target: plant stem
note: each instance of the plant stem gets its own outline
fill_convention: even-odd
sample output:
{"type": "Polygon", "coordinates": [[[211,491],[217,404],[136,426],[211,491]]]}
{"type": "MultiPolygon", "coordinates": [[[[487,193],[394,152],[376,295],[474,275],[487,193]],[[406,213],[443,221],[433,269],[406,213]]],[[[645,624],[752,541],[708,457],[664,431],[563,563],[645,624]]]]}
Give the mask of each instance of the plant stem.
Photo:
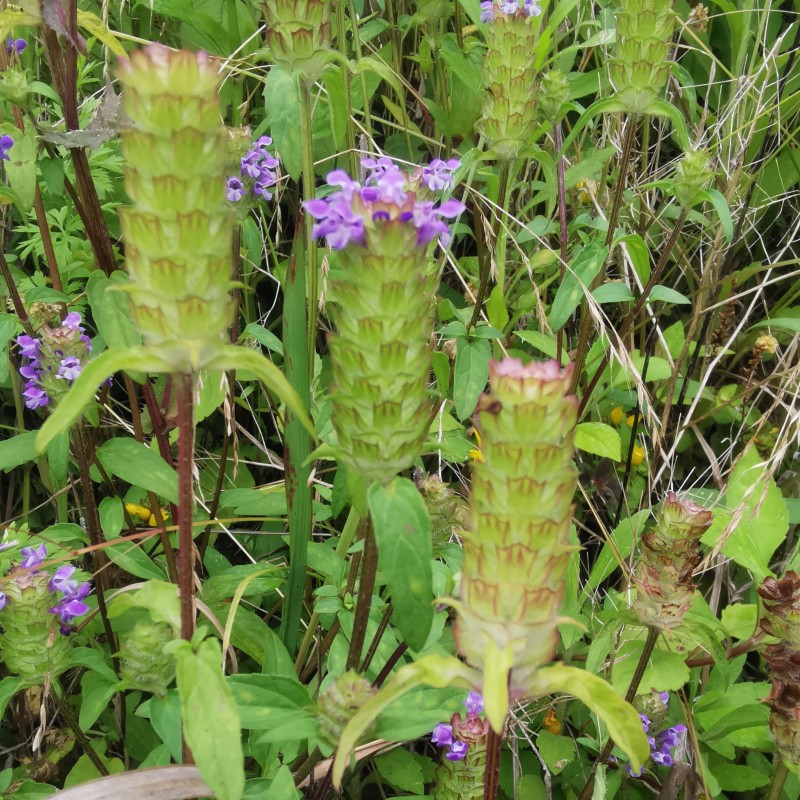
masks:
{"type": "Polygon", "coordinates": [[[499,784],[499,777],[503,738],[502,733],[497,734],[494,730],[490,730],[487,739],[487,745],[486,762],[484,776],[484,792],[483,796],[484,800],[496,800],[498,794],[499,784]]]}
{"type": "MultiPolygon", "coordinates": [[[[566,213],[565,181],[564,176],[564,158],[562,154],[558,159],[557,166],[558,199],[560,234],[560,281],[563,282],[566,270],[566,264],[568,253],[568,237],[566,213]]],[[[556,153],[560,153],[563,145],[562,123],[556,122],[554,130],[554,146],[556,153]]],[[[556,360],[560,365],[563,345],[563,327],[558,330],[557,339],[556,360]]]]}
{"type": "MultiPolygon", "coordinates": [[[[641,655],[625,696],[625,702],[631,703],[635,697],[651,656],[661,632],[658,628],[650,625],[641,655]]],[[[590,800],[593,790],[595,773],[598,765],[605,763],[614,746],[613,740],[609,737],[596,759],[593,765],[591,774],[581,793],[579,800],[590,800]]]]}
{"type": "Polygon", "coordinates": [[[181,617],[181,638],[188,641],[192,638],[195,628],[194,578],[193,509],[194,431],[194,376],[188,372],[174,376],[177,389],[178,455],[178,517],[177,521],[178,533],[178,571],[181,617]]]}
{"type": "Polygon", "coordinates": [[[378,553],[371,517],[368,515],[362,522],[360,526],[363,532],[364,546],[359,587],[352,633],[346,666],[347,670],[357,670],[361,661],[361,655],[368,625],[372,599],[377,571],[378,553]]]}
{"type": "MultiPolygon", "coordinates": [[[[495,230],[495,263],[497,264],[498,278],[497,284],[503,289],[505,281],[505,257],[507,238],[507,226],[504,219],[507,211],[510,194],[511,173],[511,163],[507,160],[503,160],[500,165],[498,191],[498,205],[501,210],[497,212],[495,230]]],[[[467,327],[468,331],[476,325],[487,292],[491,269],[491,258],[488,253],[486,258],[481,261],[481,270],[479,287],[472,316],[467,327]]]]}
{"type": "Polygon", "coordinates": [[[106,764],[102,761],[97,753],[92,746],[90,741],[81,728],[66,698],[60,694],[60,687],[55,687],[52,695],[58,709],[66,724],[72,731],[85,754],[102,776],[107,776],[110,774],[106,764]]]}
{"type": "MultiPolygon", "coordinates": [[[[635,133],[637,126],[637,118],[633,115],[628,121],[619,164],[616,189],[610,214],[608,218],[608,229],[605,241],[605,245],[608,249],[602,265],[590,287],[590,291],[598,287],[605,277],[606,266],[611,254],[615,231],[623,198],[628,165],[635,137],[635,133]]],[[[576,354],[572,385],[573,393],[578,384],[582,370],[584,360],[589,348],[589,334],[591,315],[588,304],[584,302],[581,326],[576,354]]]]}
{"type": "MultiPolygon", "coordinates": [[[[281,619],[281,637],[290,655],[296,650],[305,595],[308,544],[312,528],[310,466],[307,462],[311,451],[310,437],[304,426],[287,411],[285,427],[285,482],[288,507],[289,539],[289,569],[284,607],[281,619]]],[[[310,354],[313,349],[316,328],[315,313],[312,333],[307,313],[306,278],[310,276],[312,307],[316,308],[316,249],[311,233],[312,219],[301,215],[295,233],[295,248],[286,272],[284,287],[283,338],[285,353],[285,368],[287,379],[298,395],[306,411],[310,411],[310,354]]],[[[313,197],[315,185],[311,128],[311,85],[303,79],[300,84],[302,164],[302,195],[307,198],[313,197]]]]}
{"type": "Polygon", "coordinates": [[[765,800],[780,800],[785,782],[788,775],[788,768],[780,755],[776,753],[774,759],[773,771],[771,775],[768,794],[765,800]]]}

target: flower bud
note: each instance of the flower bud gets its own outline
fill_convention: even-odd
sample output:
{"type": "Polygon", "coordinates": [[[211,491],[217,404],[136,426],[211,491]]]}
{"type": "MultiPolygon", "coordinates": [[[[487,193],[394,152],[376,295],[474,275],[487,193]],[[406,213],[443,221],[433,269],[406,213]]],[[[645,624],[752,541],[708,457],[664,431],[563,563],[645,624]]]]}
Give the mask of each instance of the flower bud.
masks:
{"type": "Polygon", "coordinates": [[[697,196],[708,184],[715,174],[709,167],[709,161],[708,154],[704,151],[690,151],[685,154],[676,167],[673,189],[676,199],[685,209],[691,209],[697,201],[697,196]]]}
{"type": "MultiPolygon", "coordinates": [[[[320,696],[317,706],[317,713],[320,729],[320,736],[332,746],[337,746],[343,730],[355,714],[375,693],[369,681],[351,669],[334,680],[320,696]]],[[[374,723],[365,734],[369,734],[374,727],[374,723]]]]}
{"type": "Polygon", "coordinates": [[[312,80],[318,78],[328,61],[326,51],[330,48],[331,34],[331,0],[266,0],[263,5],[266,22],[266,41],[273,62],[287,71],[301,74],[312,80]]]}
{"type": "Polygon", "coordinates": [[[127,688],[150,692],[160,697],[165,696],[169,685],[175,674],[175,659],[164,652],[164,646],[174,638],[171,627],[164,623],[138,622],[130,632],[121,637],[120,658],[121,678],[127,688]]]}

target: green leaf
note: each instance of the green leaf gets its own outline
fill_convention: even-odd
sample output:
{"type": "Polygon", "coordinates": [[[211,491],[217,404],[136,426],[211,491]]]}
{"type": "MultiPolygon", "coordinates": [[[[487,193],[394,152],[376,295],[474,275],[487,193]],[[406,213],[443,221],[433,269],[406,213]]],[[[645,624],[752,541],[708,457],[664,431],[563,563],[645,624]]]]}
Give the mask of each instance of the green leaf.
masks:
{"type": "Polygon", "coordinates": [[[556,332],[562,328],[572,314],[582,301],[587,290],[598,274],[608,251],[606,247],[601,247],[595,242],[582,249],[573,259],[556,293],[552,306],[549,319],[552,329],[556,332]]]}
{"type": "Polygon", "coordinates": [[[733,239],[734,228],[729,206],[722,193],[714,189],[699,192],[696,198],[697,203],[705,200],[709,201],[714,207],[719,218],[721,227],[727,243],[730,245],[733,239]]]}
{"type": "Polygon", "coordinates": [[[584,422],[577,425],[575,430],[574,443],[575,447],[583,451],[611,459],[616,462],[621,461],[621,442],[619,433],[616,429],[604,423],[594,422],[584,422]]]}
{"type": "Polygon", "coordinates": [[[610,534],[609,541],[605,543],[599,555],[592,568],[587,585],[590,591],[595,590],[616,568],[621,567],[630,554],[634,540],[638,541],[641,532],[650,514],[649,510],[643,510],[635,513],[630,517],[622,521],[610,534]]]}
{"type": "Polygon", "coordinates": [[[237,705],[242,727],[253,730],[267,730],[287,719],[297,718],[301,711],[312,704],[312,700],[306,688],[295,677],[272,674],[255,673],[229,676],[228,682],[237,705]]]}
{"type": "Polygon", "coordinates": [[[119,271],[114,271],[109,278],[99,269],[91,274],[86,286],[87,297],[92,310],[92,315],[98,331],[105,341],[108,347],[129,347],[141,345],[141,338],[132,319],[128,299],[125,292],[119,291],[114,288],[125,284],[130,285],[130,280],[127,275],[119,271]]]}
{"type": "Polygon", "coordinates": [[[0,442],[0,469],[7,472],[29,461],[37,459],[36,439],[37,435],[36,431],[29,431],[12,437],[0,442]]]}
{"type": "Polygon", "coordinates": [[[221,671],[222,656],[219,641],[206,638],[195,651],[188,643],[182,642],[175,652],[177,684],[180,698],[184,737],[192,753],[201,776],[212,790],[217,800],[241,800],[245,787],[244,756],[241,737],[241,727],[233,694],[221,671]]]}
{"type": "MultiPolygon", "coordinates": [[[[555,360],[557,352],[557,342],[556,338],[547,334],[537,331],[514,331],[514,334],[524,341],[551,358],[555,360]]],[[[562,347],[561,362],[562,366],[569,363],[569,357],[562,347]]]]}
{"type": "Polygon", "coordinates": [[[7,125],[2,128],[0,132],[12,134],[15,143],[8,152],[9,160],[5,161],[5,173],[11,189],[16,196],[20,212],[26,212],[32,209],[34,202],[36,187],[36,135],[33,126],[27,125],[23,134],[17,127],[7,125]]]}
{"type": "MultiPolygon", "coordinates": [[[[666,651],[657,647],[653,652],[640,684],[640,693],[645,693],[654,688],[659,691],[677,691],[685,685],[690,676],[689,669],[685,663],[685,655],[666,651]]],[[[616,689],[621,692],[627,690],[643,649],[644,640],[626,642],[619,648],[617,659],[612,668],[612,681],[616,689]]]]}
{"type": "Polygon", "coordinates": [[[633,301],[634,297],[629,287],[624,283],[620,281],[613,281],[608,283],[602,284],[593,291],[592,295],[596,302],[600,304],[610,303],[627,302],[633,301]]]}
{"type": "Polygon", "coordinates": [[[269,71],[263,90],[266,117],[269,122],[270,131],[284,167],[292,179],[296,181],[300,177],[302,157],[301,144],[299,133],[300,127],[300,94],[299,86],[293,75],[278,66],[274,66],[269,71]]]}
{"type": "Polygon", "coordinates": [[[375,764],[382,779],[398,790],[419,795],[423,794],[424,788],[423,771],[417,757],[406,750],[401,748],[396,748],[374,759],[375,764]]]}
{"type": "Polygon", "coordinates": [[[536,739],[536,744],[542,758],[549,769],[555,774],[559,774],[570,762],[576,758],[576,747],[572,737],[551,734],[546,730],[540,730],[536,739]]]}
{"type": "Polygon", "coordinates": [[[214,357],[205,364],[208,369],[227,370],[243,370],[250,371],[281,399],[304,426],[314,437],[314,428],[296,392],[290,385],[281,371],[270,361],[261,354],[247,348],[230,345],[223,345],[217,351],[214,357]]]}
{"type": "Polygon", "coordinates": [[[643,285],[647,282],[651,273],[649,251],[645,242],[639,234],[631,234],[617,237],[614,245],[625,244],[634,269],[643,285]]]}
{"type": "Polygon", "coordinates": [[[137,590],[133,592],[128,592],[115,596],[108,609],[109,617],[115,617],[120,615],[130,608],[138,607],[147,609],[155,622],[167,622],[177,634],[181,629],[180,614],[180,608],[177,585],[157,580],[150,580],[137,590]]]}
{"type": "Polygon", "coordinates": [[[145,372],[172,372],[172,366],[154,350],[141,347],[108,350],[88,362],[66,396],[61,401],[39,431],[36,441],[37,450],[42,453],[55,436],[69,428],[80,416],[86,406],[93,398],[100,384],[116,372],[122,370],[129,370],[145,372]]]}
{"type": "Polygon", "coordinates": [[[394,620],[402,636],[412,650],[420,650],[425,644],[433,622],[432,553],[430,522],[424,500],[415,485],[408,479],[396,478],[387,487],[374,482],[368,491],[368,502],[373,522],[379,555],[379,568],[385,573],[394,609],[394,620]]]}
{"type": "Polygon", "coordinates": [[[252,337],[270,351],[283,355],[284,350],[283,345],[279,337],[258,323],[249,323],[242,332],[241,338],[252,337]]]}
{"type": "Polygon", "coordinates": [[[470,341],[461,339],[457,343],[457,352],[454,366],[453,397],[456,414],[459,420],[464,420],[474,412],[479,396],[485,389],[489,373],[489,361],[491,357],[491,348],[487,340],[481,339],[470,341]]]}
{"type": "Polygon", "coordinates": [[[638,771],[643,763],[649,758],[650,748],[637,711],[629,704],[604,680],[583,670],[558,664],[538,670],[530,676],[526,694],[532,698],[558,692],[574,695],[602,719],[606,726],[610,737],[628,755],[633,771],[638,771]]]}
{"type": "Polygon", "coordinates": [[[787,507],[780,491],[772,478],[766,479],[764,473],[765,464],[754,446],[748,445],[737,462],[729,481],[724,500],[727,511],[716,511],[714,522],[701,540],[704,544],[715,546],[722,533],[732,526],[731,531],[722,547],[722,552],[737,563],[753,572],[759,581],[772,573],[768,564],[776,549],[782,544],[789,525],[787,507]]]}
{"type": "Polygon", "coordinates": [[[164,497],[171,502],[178,503],[178,486],[177,475],[173,468],[166,463],[160,455],[135,439],[118,437],[109,440],[100,447],[95,455],[108,473],[121,479],[132,485],[140,487],[164,497]]]}
{"type": "Polygon", "coordinates": [[[740,765],[725,763],[724,767],[715,772],[720,788],[725,791],[736,792],[746,792],[765,786],[770,782],[770,776],[745,765],[740,765]]]}
{"type": "Polygon", "coordinates": [[[691,305],[692,301],[684,295],[677,291],[668,287],[661,285],[655,285],[652,290],[648,299],[651,302],[660,301],[673,304],[687,304],[691,305]]]}
{"type": "Polygon", "coordinates": [[[800,333],[800,317],[786,317],[784,318],[777,318],[766,320],[752,326],[750,330],[759,328],[770,327],[780,328],[795,333],[800,333]]]}
{"type": "Polygon", "coordinates": [[[81,700],[79,716],[79,727],[86,732],[97,720],[106,708],[116,691],[117,680],[110,681],[91,671],[84,673],[81,682],[81,700]]]}
{"type": "Polygon", "coordinates": [[[25,686],[25,682],[22,678],[8,676],[0,679],[0,717],[2,717],[9,702],[17,692],[25,686]]]}

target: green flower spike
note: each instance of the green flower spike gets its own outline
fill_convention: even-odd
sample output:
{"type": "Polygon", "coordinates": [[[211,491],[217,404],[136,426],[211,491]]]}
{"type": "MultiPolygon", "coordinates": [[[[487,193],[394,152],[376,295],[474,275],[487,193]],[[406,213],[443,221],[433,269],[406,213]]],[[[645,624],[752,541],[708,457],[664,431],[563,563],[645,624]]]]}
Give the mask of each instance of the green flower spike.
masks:
{"type": "Polygon", "coordinates": [[[225,343],[234,308],[231,296],[230,264],[234,218],[225,198],[227,154],[219,111],[219,65],[206,54],[172,50],[154,43],[120,61],[118,72],[123,88],[123,107],[132,124],[122,133],[122,151],[126,162],[124,183],[134,205],[120,210],[128,270],[133,280],[127,289],[135,322],[146,344],[142,347],[109,349],[86,365],[72,389],[39,432],[36,446],[42,451],[53,437],[73,423],[91,400],[99,384],[119,369],[150,373],[195,373],[201,370],[246,369],[271,388],[309,429],[311,424],[297,396],[280,371],[259,353],[225,343]]]}
{"type": "Polygon", "coordinates": [[[134,628],[123,637],[119,655],[120,659],[122,685],[126,688],[149,692],[161,697],[165,697],[168,687],[175,675],[175,659],[164,651],[164,646],[175,639],[175,634],[171,627],[164,623],[155,623],[147,621],[137,623],[134,628]]]}
{"type": "Polygon", "coordinates": [[[290,73],[301,74],[314,81],[331,59],[330,43],[331,39],[331,0],[265,0],[263,7],[266,23],[266,42],[272,61],[290,73]]]}
{"type": "Polygon", "coordinates": [[[536,124],[536,97],[534,90],[536,76],[537,44],[539,29],[537,18],[541,11],[535,3],[529,2],[520,5],[513,14],[502,10],[512,5],[508,2],[482,3],[482,20],[487,22],[487,51],[483,68],[484,99],[481,118],[476,127],[486,137],[497,157],[510,160],[515,158],[531,140],[536,124]]]}
{"type": "Polygon", "coordinates": [[[487,719],[495,732],[502,733],[510,702],[562,692],[576,696],[604,721],[609,735],[629,756],[634,771],[648,758],[650,750],[638,713],[598,676],[560,664],[545,666],[554,656],[558,638],[557,627],[571,548],[568,537],[577,472],[572,462],[572,438],[577,416],[577,400],[568,394],[572,369],[562,370],[555,361],[527,364],[511,358],[490,364],[491,393],[481,398],[479,409],[483,462],[475,464],[471,502],[472,530],[465,533],[460,600],[451,601],[457,612],[455,635],[457,648],[467,663],[453,657],[429,656],[399,669],[383,689],[363,706],[344,730],[334,765],[334,784],[339,786],[349,754],[368,725],[397,697],[423,683],[433,687],[456,686],[483,694],[487,719]]]}

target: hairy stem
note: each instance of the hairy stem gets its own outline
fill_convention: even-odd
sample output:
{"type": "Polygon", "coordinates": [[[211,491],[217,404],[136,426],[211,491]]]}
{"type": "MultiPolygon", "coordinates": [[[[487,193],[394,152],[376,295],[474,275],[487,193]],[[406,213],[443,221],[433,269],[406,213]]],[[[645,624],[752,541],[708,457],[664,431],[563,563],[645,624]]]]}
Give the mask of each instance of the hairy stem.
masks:
{"type": "Polygon", "coordinates": [[[178,505],[178,571],[181,617],[181,637],[187,641],[192,638],[195,628],[193,520],[194,420],[194,376],[190,374],[181,374],[174,377],[177,388],[177,412],[179,436],[178,441],[178,486],[179,490],[178,505]]]}

